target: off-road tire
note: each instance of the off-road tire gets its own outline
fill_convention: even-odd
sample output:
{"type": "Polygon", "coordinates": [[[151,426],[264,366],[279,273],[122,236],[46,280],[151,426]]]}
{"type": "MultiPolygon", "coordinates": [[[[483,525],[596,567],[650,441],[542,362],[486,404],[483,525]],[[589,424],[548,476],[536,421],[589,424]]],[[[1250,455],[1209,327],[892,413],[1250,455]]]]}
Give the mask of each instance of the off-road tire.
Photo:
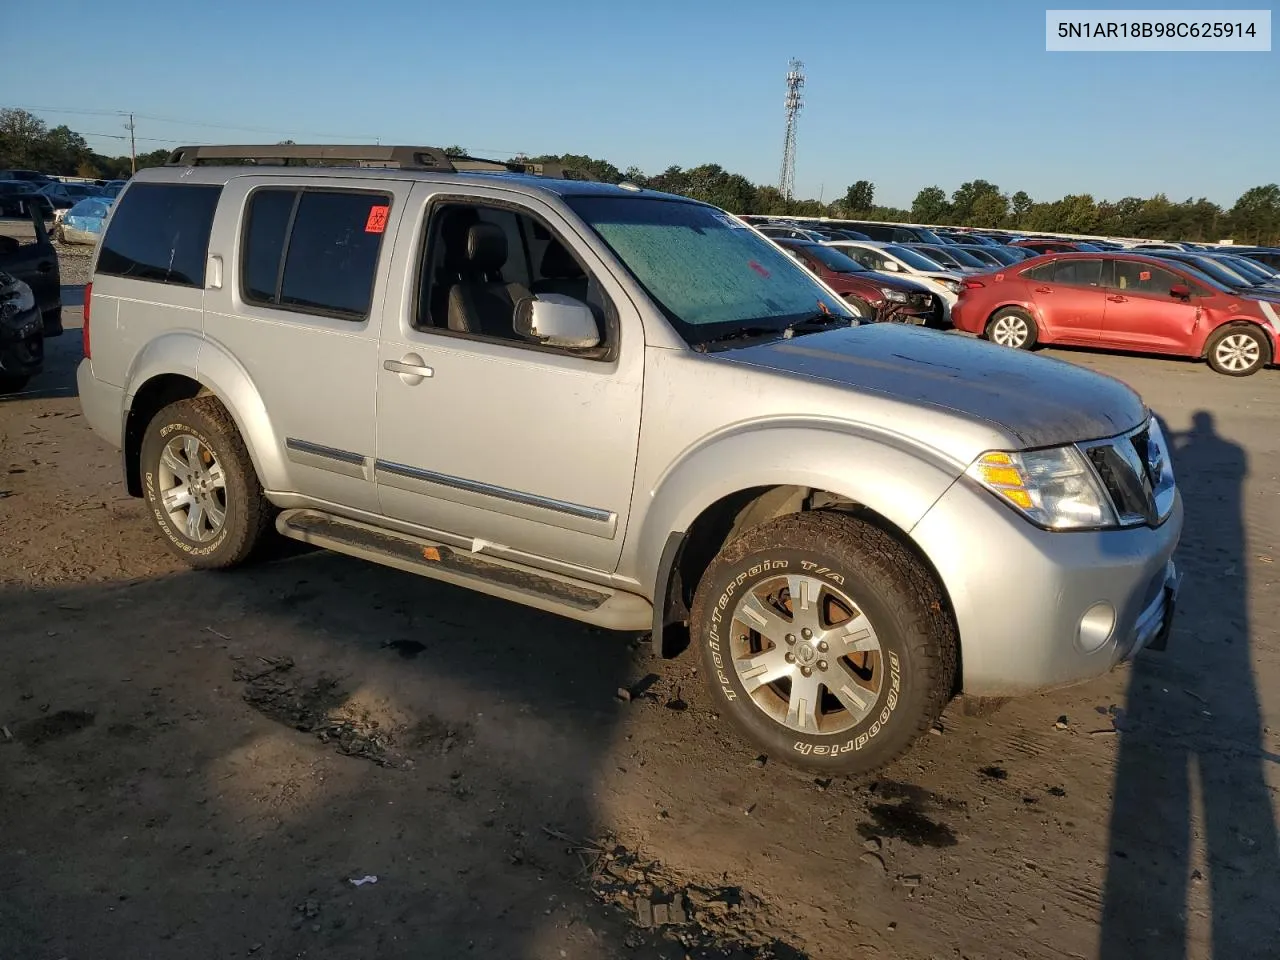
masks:
{"type": "Polygon", "coordinates": [[[30,376],[0,376],[0,395],[17,392],[23,389],[30,380],[30,376]]]}
{"type": "Polygon", "coordinates": [[[900,755],[935,722],[954,691],[958,660],[958,633],[941,589],[920,560],[885,530],[848,515],[817,511],[790,515],[756,526],[728,543],[714,559],[698,585],[691,614],[691,640],[698,647],[714,704],[757,746],[791,765],[832,774],[858,774],[883,766],[900,755]],[[781,723],[754,702],[734,668],[730,643],[735,605],[748,589],[778,575],[780,571],[825,578],[852,596],[875,629],[884,652],[881,661],[883,679],[875,702],[858,725],[834,734],[800,732],[781,723]]]}
{"type": "Polygon", "coordinates": [[[1270,345],[1265,334],[1255,327],[1244,325],[1222,327],[1211,336],[1206,346],[1205,356],[1210,367],[1216,372],[1225,376],[1238,377],[1250,376],[1267,366],[1273,359],[1270,345]],[[1230,365],[1230,361],[1219,354],[1225,343],[1237,343],[1242,337],[1251,340],[1256,350],[1257,359],[1251,365],[1241,368],[1230,365]]]}
{"type": "Polygon", "coordinates": [[[167,547],[192,567],[202,569],[226,569],[240,565],[250,558],[272,526],[274,511],[265,496],[244,442],[227,410],[216,397],[203,396],[174,403],[162,409],[148,425],[141,444],[140,465],[144,494],[151,516],[167,547]],[[161,454],[170,440],[183,435],[193,436],[213,453],[224,472],[226,501],[225,519],[219,532],[208,542],[194,541],[175,525],[161,503],[157,480],[161,454]]]}
{"type": "Polygon", "coordinates": [[[1005,307],[996,311],[990,318],[983,332],[983,337],[993,343],[1021,350],[1032,350],[1037,344],[1039,337],[1038,327],[1033,317],[1024,309],[1017,307],[1005,307]],[[1001,342],[1001,321],[1021,321],[1025,328],[1026,336],[1019,342],[1001,342]]]}

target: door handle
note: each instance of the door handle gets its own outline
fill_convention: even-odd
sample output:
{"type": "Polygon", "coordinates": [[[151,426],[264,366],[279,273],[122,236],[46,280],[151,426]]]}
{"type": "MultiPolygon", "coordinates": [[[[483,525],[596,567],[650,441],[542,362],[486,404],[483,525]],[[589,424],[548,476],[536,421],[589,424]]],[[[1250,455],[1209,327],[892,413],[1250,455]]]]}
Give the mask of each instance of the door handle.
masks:
{"type": "Polygon", "coordinates": [[[1121,303],[1128,302],[1128,298],[1120,295],[1111,295],[1107,297],[1108,301],[1116,303],[1121,303]]]}
{"type": "Polygon", "coordinates": [[[403,382],[409,385],[418,385],[423,379],[433,377],[434,373],[433,369],[425,364],[422,358],[416,354],[411,353],[406,355],[400,360],[386,360],[383,365],[385,370],[399,374],[403,382]]]}
{"type": "Polygon", "coordinates": [[[1046,294],[1054,292],[1051,287],[1042,287],[1033,288],[1033,292],[1038,293],[1044,293],[1046,294]]]}

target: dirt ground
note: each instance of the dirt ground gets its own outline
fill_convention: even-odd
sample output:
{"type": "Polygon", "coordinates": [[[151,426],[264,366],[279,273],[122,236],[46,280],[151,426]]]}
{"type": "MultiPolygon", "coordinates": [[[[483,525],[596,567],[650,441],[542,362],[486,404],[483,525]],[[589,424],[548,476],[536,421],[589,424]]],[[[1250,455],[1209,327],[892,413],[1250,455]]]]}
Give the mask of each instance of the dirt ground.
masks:
{"type": "Polygon", "coordinates": [[[1275,958],[1280,947],[1280,863],[1274,798],[1280,783],[1280,564],[1280,370],[1237,382],[1190,363],[1074,353],[1060,355],[1134,383],[1176,434],[1176,463],[1187,504],[1182,602],[1169,649],[1091,683],[998,706],[954,702],[937,732],[873,779],[818,781],[748,749],[710,709],[691,657],[655,663],[644,643],[351,559],[282,547],[264,564],[229,574],[192,574],[171,559],[121,482],[118,457],[87,431],[74,394],[78,312],[70,309],[67,336],[50,342],[48,371],[0,408],[0,960],[145,960],[149,958],[749,958],[1275,958]]]}

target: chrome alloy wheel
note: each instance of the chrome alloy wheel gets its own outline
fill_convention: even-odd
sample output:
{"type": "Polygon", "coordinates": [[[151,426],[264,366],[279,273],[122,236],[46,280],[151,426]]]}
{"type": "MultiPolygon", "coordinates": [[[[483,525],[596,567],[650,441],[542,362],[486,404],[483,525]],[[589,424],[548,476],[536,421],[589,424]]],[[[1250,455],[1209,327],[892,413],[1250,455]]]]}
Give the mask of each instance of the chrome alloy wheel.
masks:
{"type": "Polygon", "coordinates": [[[836,734],[852,728],[869,715],[879,699],[884,681],[883,656],[876,630],[851,597],[825,579],[796,574],[776,576],[759,583],[741,596],[732,612],[732,660],[739,681],[759,709],[787,728],[807,733],[836,734]]]}
{"type": "Polygon", "coordinates": [[[210,449],[195,436],[188,434],[174,437],[164,446],[158,470],[161,503],[172,524],[190,540],[203,543],[213,540],[221,531],[225,522],[227,505],[226,478],[222,467],[210,449]]]}
{"type": "Polygon", "coordinates": [[[1022,317],[1015,314],[1008,314],[996,320],[992,327],[991,340],[997,344],[1014,348],[1022,348],[1029,339],[1030,331],[1026,320],[1022,317]]]}
{"type": "Polygon", "coordinates": [[[1261,357],[1261,351],[1258,342],[1251,336],[1241,333],[1225,336],[1214,348],[1214,358],[1218,365],[1227,370],[1238,373],[1249,369],[1258,364],[1261,357]]]}

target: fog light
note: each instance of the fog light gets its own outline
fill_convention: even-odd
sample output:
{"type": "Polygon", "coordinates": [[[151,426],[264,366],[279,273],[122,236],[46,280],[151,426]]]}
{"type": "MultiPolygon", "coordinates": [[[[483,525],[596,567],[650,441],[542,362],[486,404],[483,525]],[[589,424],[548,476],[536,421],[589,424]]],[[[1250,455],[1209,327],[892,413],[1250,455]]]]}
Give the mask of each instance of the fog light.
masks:
{"type": "Polygon", "coordinates": [[[1110,638],[1115,627],[1116,617],[1116,610],[1109,602],[1100,601],[1089,608],[1081,618],[1078,629],[1077,644],[1082,651],[1091,654],[1100,649],[1110,638]]]}

